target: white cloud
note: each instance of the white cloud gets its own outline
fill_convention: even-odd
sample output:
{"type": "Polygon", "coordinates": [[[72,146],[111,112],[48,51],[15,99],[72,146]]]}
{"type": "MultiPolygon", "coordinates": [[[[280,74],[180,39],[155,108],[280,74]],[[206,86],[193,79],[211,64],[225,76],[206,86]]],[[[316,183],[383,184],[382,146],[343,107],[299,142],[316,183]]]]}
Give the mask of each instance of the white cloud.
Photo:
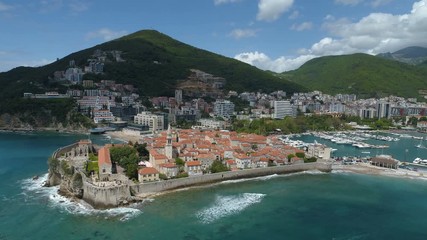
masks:
{"type": "Polygon", "coordinates": [[[370,4],[371,6],[375,8],[375,7],[379,7],[380,6],[385,5],[391,2],[393,0],[373,0],[370,4]]]}
{"type": "Polygon", "coordinates": [[[90,32],[86,34],[86,38],[87,40],[99,38],[105,41],[109,41],[118,38],[127,34],[127,31],[121,30],[123,31],[114,31],[107,28],[103,28],[96,31],[90,32]]]}
{"type": "Polygon", "coordinates": [[[375,8],[380,6],[385,5],[391,2],[393,0],[373,0],[369,1],[361,0],[335,0],[336,5],[337,4],[346,5],[355,6],[361,3],[365,2],[366,4],[371,6],[375,8]]]}
{"type": "Polygon", "coordinates": [[[288,18],[294,20],[292,19],[297,19],[298,18],[300,14],[299,11],[295,10],[296,11],[293,11],[291,15],[290,14],[288,18]]]}
{"type": "Polygon", "coordinates": [[[214,0],[214,4],[217,5],[225,4],[230,3],[232,3],[240,1],[241,0],[214,0]]]}
{"type": "Polygon", "coordinates": [[[60,10],[63,6],[63,0],[43,0],[39,2],[40,8],[39,12],[44,14],[60,10]]]}
{"type": "Polygon", "coordinates": [[[77,1],[71,1],[68,5],[71,11],[72,12],[77,13],[87,11],[89,8],[89,4],[87,2],[81,1],[77,1]]]}
{"type": "Polygon", "coordinates": [[[262,21],[267,21],[269,22],[277,20],[281,15],[292,7],[294,1],[292,0],[260,0],[258,4],[258,9],[257,20],[262,21]]]}
{"type": "Polygon", "coordinates": [[[271,59],[263,53],[257,52],[253,52],[237,54],[235,58],[241,61],[251,64],[260,68],[279,72],[290,70],[297,68],[306,61],[313,58],[329,55],[334,55],[349,54],[359,52],[370,54],[376,54],[386,52],[392,52],[410,46],[426,46],[427,32],[427,0],[421,0],[414,3],[410,12],[405,14],[397,15],[382,13],[372,13],[358,21],[354,22],[344,18],[340,19],[336,19],[330,16],[326,18],[322,28],[327,30],[331,36],[326,37],[315,43],[311,47],[298,50],[300,56],[294,57],[280,57],[276,59],[271,59]]]}
{"type": "Polygon", "coordinates": [[[291,28],[292,30],[301,31],[308,30],[312,29],[313,25],[313,23],[311,22],[304,22],[300,24],[293,24],[291,28]]]}
{"type": "Polygon", "coordinates": [[[241,61],[257,67],[264,70],[270,70],[276,72],[282,72],[292,70],[297,68],[307,61],[317,56],[306,55],[300,56],[296,58],[288,58],[283,56],[276,59],[272,59],[265,54],[260,52],[254,51],[256,52],[251,52],[241,53],[235,56],[234,58],[241,61]]]}
{"type": "Polygon", "coordinates": [[[358,4],[364,1],[362,0],[335,0],[336,5],[337,4],[348,5],[353,5],[353,6],[358,4]]]}
{"type": "Polygon", "coordinates": [[[2,2],[0,2],[0,12],[4,11],[8,11],[14,8],[13,7],[12,5],[8,5],[2,2]]]}
{"type": "Polygon", "coordinates": [[[236,39],[251,37],[257,36],[256,35],[257,30],[251,29],[234,29],[229,35],[236,39]]]}

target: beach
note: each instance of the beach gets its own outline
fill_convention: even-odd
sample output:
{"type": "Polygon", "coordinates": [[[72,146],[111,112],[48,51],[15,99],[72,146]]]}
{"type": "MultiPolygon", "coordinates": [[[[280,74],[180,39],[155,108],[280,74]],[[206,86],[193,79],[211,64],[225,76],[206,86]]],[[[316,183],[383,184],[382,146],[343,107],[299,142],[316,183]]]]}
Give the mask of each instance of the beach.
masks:
{"type": "Polygon", "coordinates": [[[137,142],[141,139],[141,136],[139,135],[129,134],[122,131],[110,131],[108,132],[107,132],[103,135],[109,136],[113,139],[116,139],[124,142],[128,142],[130,141],[134,143],[137,142]]]}
{"type": "Polygon", "coordinates": [[[360,174],[376,175],[393,177],[408,178],[412,178],[427,179],[427,172],[421,172],[413,171],[406,169],[398,168],[400,169],[392,169],[374,166],[368,163],[358,163],[351,165],[344,165],[336,163],[332,165],[332,172],[350,172],[360,174]]]}

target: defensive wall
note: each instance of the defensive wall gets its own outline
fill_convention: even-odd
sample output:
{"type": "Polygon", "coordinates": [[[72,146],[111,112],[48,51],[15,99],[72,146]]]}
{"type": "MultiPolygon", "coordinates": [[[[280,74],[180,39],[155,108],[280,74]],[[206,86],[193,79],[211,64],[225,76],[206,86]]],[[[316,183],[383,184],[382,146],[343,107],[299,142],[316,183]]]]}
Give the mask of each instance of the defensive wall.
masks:
{"type": "Polygon", "coordinates": [[[252,169],[238,171],[220,172],[222,173],[209,174],[178,179],[147,183],[139,183],[130,187],[133,194],[142,196],[164,191],[187,187],[206,184],[228,180],[257,177],[278,174],[283,174],[314,170],[318,170],[324,172],[330,172],[332,168],[331,164],[323,163],[319,163],[307,163],[288,165],[272,167],[252,169]]]}

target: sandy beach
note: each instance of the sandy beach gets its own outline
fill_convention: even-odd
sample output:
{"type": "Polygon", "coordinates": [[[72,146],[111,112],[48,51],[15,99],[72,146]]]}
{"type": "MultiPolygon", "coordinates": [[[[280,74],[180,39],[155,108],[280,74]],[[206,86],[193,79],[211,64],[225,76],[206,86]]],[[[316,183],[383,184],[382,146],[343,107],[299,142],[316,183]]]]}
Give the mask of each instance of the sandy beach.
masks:
{"type": "Polygon", "coordinates": [[[139,141],[141,138],[141,136],[130,134],[125,133],[122,131],[114,131],[110,132],[106,132],[105,135],[109,136],[113,139],[116,139],[124,142],[128,142],[130,141],[134,143],[139,141]]]}
{"type": "Polygon", "coordinates": [[[361,174],[378,175],[394,177],[406,178],[410,178],[427,179],[427,172],[422,172],[413,171],[405,169],[392,169],[374,166],[367,163],[357,163],[359,164],[350,165],[332,164],[332,171],[338,172],[342,171],[343,172],[349,172],[361,174]]]}

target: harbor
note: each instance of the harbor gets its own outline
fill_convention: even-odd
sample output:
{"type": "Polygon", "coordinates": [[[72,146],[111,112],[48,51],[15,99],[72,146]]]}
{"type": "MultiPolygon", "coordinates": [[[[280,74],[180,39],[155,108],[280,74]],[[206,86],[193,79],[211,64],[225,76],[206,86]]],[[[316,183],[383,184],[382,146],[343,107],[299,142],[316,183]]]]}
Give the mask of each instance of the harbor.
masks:
{"type": "Polygon", "coordinates": [[[423,133],[403,131],[342,131],[340,132],[314,132],[307,134],[295,134],[282,136],[282,141],[286,141],[291,145],[298,147],[304,147],[314,143],[320,143],[332,148],[332,152],[331,157],[338,160],[359,159],[368,159],[380,155],[389,155],[402,162],[411,163],[417,158],[427,159],[427,148],[424,147],[423,141],[426,140],[427,134],[423,133]]]}

